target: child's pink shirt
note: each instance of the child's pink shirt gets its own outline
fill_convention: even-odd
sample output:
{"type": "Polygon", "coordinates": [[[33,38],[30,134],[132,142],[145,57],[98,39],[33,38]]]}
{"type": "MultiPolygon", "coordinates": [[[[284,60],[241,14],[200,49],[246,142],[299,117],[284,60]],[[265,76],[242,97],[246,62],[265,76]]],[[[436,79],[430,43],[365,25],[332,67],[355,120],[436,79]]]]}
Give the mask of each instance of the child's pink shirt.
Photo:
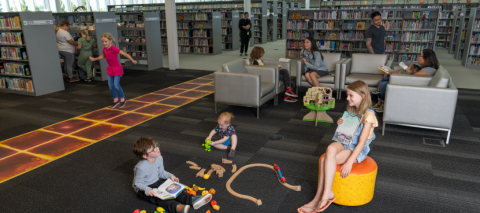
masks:
{"type": "Polygon", "coordinates": [[[120,63],[118,58],[118,54],[120,51],[120,49],[114,46],[109,47],[111,48],[103,48],[103,54],[105,57],[108,64],[107,70],[107,74],[110,76],[119,76],[124,74],[122,65],[120,63]]]}

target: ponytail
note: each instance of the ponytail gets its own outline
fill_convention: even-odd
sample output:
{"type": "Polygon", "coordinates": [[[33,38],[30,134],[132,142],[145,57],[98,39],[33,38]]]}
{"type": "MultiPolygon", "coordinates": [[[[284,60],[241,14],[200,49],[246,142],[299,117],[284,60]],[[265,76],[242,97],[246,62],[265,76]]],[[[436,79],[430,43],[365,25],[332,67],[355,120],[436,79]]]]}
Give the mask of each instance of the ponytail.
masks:
{"type": "Polygon", "coordinates": [[[115,47],[116,45],[116,43],[113,37],[110,33],[106,33],[102,34],[101,38],[107,38],[107,39],[112,41],[114,44],[115,47]]]}
{"type": "Polygon", "coordinates": [[[82,30],[82,32],[86,37],[86,41],[89,42],[90,42],[91,38],[90,40],[89,31],[87,29],[83,29],[85,30],[82,30]]]}

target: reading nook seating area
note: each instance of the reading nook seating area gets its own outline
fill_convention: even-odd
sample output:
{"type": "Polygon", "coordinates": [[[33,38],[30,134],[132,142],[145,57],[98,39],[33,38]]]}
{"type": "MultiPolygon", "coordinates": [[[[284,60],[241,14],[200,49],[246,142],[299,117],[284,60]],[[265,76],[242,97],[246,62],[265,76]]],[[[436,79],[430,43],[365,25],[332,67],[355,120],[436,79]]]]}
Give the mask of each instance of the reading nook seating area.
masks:
{"type": "MultiPolygon", "coordinates": [[[[343,180],[338,164],[332,186],[336,199],[324,212],[480,212],[480,12],[479,1],[400,1],[326,1],[310,0],[309,9],[304,9],[306,1],[251,1],[251,36],[248,51],[240,56],[240,35],[239,22],[245,9],[243,1],[176,2],[176,23],[172,23],[168,4],[172,2],[123,0],[127,5],[114,5],[120,0],[74,0],[24,1],[2,0],[0,6],[0,102],[0,213],[29,212],[133,212],[137,209],[153,213],[158,207],[139,199],[132,184],[138,158],[132,151],[133,145],[140,137],[151,137],[158,145],[166,171],[176,176],[182,184],[215,192],[213,198],[221,208],[217,211],[209,204],[189,212],[264,213],[293,213],[315,197],[319,180],[320,158],[334,140],[352,141],[338,129],[337,121],[346,114],[360,121],[360,115],[348,112],[347,87],[357,80],[365,81],[372,93],[386,73],[378,67],[398,69],[400,61],[409,65],[419,60],[422,49],[432,49],[441,65],[433,76],[391,75],[386,91],[383,112],[374,113],[379,124],[373,131],[375,137],[365,160],[354,164],[348,177],[343,180]],[[92,57],[101,56],[103,45],[100,35],[111,33],[117,47],[127,54],[119,56],[124,72],[119,81],[126,99],[124,107],[111,108],[113,100],[108,81],[110,69],[106,60],[92,61],[92,78],[76,81],[91,74],[81,72],[76,56],[72,79],[60,63],[55,33],[59,31],[77,42],[85,29],[93,40],[92,57]],[[211,131],[219,125],[219,114],[231,112],[238,141],[233,158],[227,158],[229,152],[212,147],[209,152],[202,146],[211,131]],[[312,88],[306,77],[300,56],[306,37],[314,36],[330,75],[317,78],[322,88],[312,88]],[[365,32],[371,25],[370,16],[373,9],[381,12],[385,35],[385,54],[366,54],[365,32]],[[254,65],[249,55],[255,45],[264,48],[263,66],[254,65]],[[288,89],[280,77],[281,69],[289,70],[293,90],[288,89]],[[232,191],[261,199],[261,205],[233,195],[232,191]],[[241,169],[248,164],[265,164],[275,169],[259,168],[241,169]],[[67,34],[59,24],[65,20],[71,23],[67,34]],[[285,98],[285,91],[295,91],[297,102],[291,97],[285,98]],[[198,173],[209,174],[209,179],[197,177],[198,173]],[[226,183],[233,176],[235,181],[226,183]]],[[[378,95],[371,93],[372,105],[377,103],[378,95]]],[[[62,65],[72,61],[66,55],[62,65]]],[[[217,133],[211,141],[220,140],[217,133]]],[[[373,114],[367,121],[375,121],[373,114]]]]}

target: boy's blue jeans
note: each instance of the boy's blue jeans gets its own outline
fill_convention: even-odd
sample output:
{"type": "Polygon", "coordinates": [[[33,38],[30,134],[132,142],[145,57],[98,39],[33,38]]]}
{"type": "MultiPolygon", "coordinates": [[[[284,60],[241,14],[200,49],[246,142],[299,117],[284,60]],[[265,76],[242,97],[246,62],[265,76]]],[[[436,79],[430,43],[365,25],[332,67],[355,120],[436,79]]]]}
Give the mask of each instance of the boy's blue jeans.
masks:
{"type": "Polygon", "coordinates": [[[377,85],[377,89],[380,85],[380,94],[378,94],[378,100],[384,102],[385,98],[386,89],[388,82],[389,84],[390,75],[387,75],[386,77],[379,81],[378,81],[377,85]]]}

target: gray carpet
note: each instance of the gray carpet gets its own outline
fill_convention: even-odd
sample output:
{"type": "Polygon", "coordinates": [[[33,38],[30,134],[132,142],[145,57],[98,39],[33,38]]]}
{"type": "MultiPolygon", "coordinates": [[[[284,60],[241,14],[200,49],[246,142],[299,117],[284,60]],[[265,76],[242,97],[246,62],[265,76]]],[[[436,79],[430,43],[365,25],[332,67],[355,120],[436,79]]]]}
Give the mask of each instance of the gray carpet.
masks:
{"type": "MultiPolygon", "coordinates": [[[[229,165],[224,165],[227,171],[222,179],[214,175],[208,180],[195,177],[196,171],[189,169],[185,161],[190,160],[205,168],[213,163],[220,164],[222,158],[226,158],[226,151],[214,150],[206,153],[200,144],[215,126],[218,115],[213,112],[213,94],[177,109],[20,176],[0,184],[0,212],[132,212],[136,209],[145,209],[149,213],[154,211],[156,207],[137,198],[132,188],[133,168],[138,161],[131,150],[135,140],[142,136],[152,137],[159,142],[166,169],[180,178],[181,183],[216,189],[217,193],[214,198],[222,208],[217,212],[240,213],[250,212],[275,213],[292,212],[313,198],[317,185],[318,159],[330,142],[337,125],[321,123],[317,128],[313,122],[305,122],[301,120],[308,111],[300,103],[287,103],[280,100],[277,107],[271,101],[260,108],[260,119],[256,119],[254,108],[219,105],[219,110],[232,112],[235,116],[234,124],[239,138],[238,155],[232,160],[239,166],[254,163],[278,164],[289,184],[302,186],[302,192],[292,191],[278,184],[275,173],[268,169],[254,168],[244,171],[231,185],[237,192],[247,194],[262,200],[263,205],[257,206],[253,202],[237,198],[227,192],[225,184],[231,174],[229,165]],[[269,140],[265,137],[274,133],[284,136],[285,140],[275,141],[269,140]]],[[[379,165],[374,198],[370,203],[359,207],[331,206],[324,212],[480,212],[480,206],[480,133],[480,91],[461,89],[450,144],[445,147],[423,145],[423,137],[445,139],[446,132],[387,125],[386,135],[381,137],[381,127],[376,129],[377,139],[373,141],[370,155],[379,165]]],[[[39,97],[31,97],[0,93],[0,141],[5,139],[103,107],[111,103],[111,97],[105,82],[67,84],[66,91],[39,97]]],[[[161,71],[149,72],[127,71],[122,83],[128,99],[210,73],[203,71],[183,70],[179,72],[161,71]]],[[[336,108],[327,112],[336,121],[346,109],[345,99],[337,101],[336,108]]],[[[194,212],[206,212],[211,207],[204,207],[194,212]]],[[[300,98],[304,95],[306,89],[300,89],[300,98]]]]}

